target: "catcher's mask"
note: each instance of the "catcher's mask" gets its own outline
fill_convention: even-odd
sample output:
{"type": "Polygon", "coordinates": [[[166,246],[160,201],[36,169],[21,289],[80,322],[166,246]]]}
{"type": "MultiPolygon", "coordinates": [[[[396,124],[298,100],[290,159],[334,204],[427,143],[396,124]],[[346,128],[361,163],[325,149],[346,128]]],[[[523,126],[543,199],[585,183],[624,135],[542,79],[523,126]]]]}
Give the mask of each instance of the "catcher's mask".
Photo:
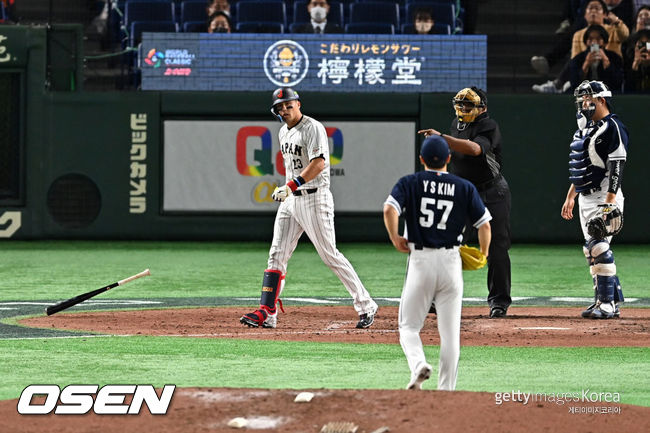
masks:
{"type": "Polygon", "coordinates": [[[277,113],[276,105],[283,102],[300,99],[298,93],[292,89],[287,87],[277,88],[273,93],[272,98],[272,103],[271,112],[278,120],[283,121],[282,117],[277,113]]]}
{"type": "Polygon", "coordinates": [[[475,87],[465,88],[459,91],[452,100],[453,107],[459,122],[470,123],[474,121],[479,114],[481,109],[487,106],[487,98],[484,91],[475,87]]]}
{"type": "Polygon", "coordinates": [[[600,81],[591,81],[585,80],[574,90],[575,104],[578,114],[584,115],[587,120],[591,120],[596,110],[595,98],[604,98],[607,106],[611,109],[607,98],[612,98],[612,93],[604,83],[600,81]]]}

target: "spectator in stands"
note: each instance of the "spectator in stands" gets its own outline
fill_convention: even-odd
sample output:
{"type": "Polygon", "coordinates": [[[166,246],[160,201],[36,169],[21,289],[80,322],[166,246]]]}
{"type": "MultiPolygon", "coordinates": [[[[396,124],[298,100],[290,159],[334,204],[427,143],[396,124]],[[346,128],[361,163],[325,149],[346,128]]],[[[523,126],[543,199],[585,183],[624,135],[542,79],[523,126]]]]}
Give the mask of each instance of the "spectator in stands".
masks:
{"type": "Polygon", "coordinates": [[[650,93],[650,29],[642,29],[637,32],[636,42],[631,53],[631,58],[627,57],[625,63],[625,93],[650,93]]]}
{"type": "MultiPolygon", "coordinates": [[[[629,35],[629,29],[617,16],[607,12],[607,6],[603,0],[589,0],[585,6],[584,18],[588,25],[598,25],[606,29],[608,33],[609,42],[606,48],[617,53],[622,58],[621,44],[629,35]],[[606,19],[610,24],[605,23],[606,19]]],[[[562,70],[556,79],[547,81],[546,83],[532,86],[533,91],[540,93],[562,93],[568,89],[570,85],[570,68],[568,62],[562,70]]],[[[575,32],[572,37],[571,58],[572,59],[587,48],[583,42],[586,29],[582,29],[575,32]]],[[[548,62],[545,69],[548,73],[548,62]]],[[[535,57],[530,61],[534,64],[535,57]]],[[[574,88],[578,85],[570,87],[574,88]]]]}
{"type": "Polygon", "coordinates": [[[327,16],[330,10],[330,6],[327,0],[310,0],[307,6],[307,9],[311,18],[311,21],[300,27],[296,30],[296,33],[335,33],[333,34],[343,33],[343,29],[336,23],[327,21],[327,16]]]}
{"type": "Polygon", "coordinates": [[[584,33],[583,42],[587,48],[572,59],[570,63],[571,88],[576,88],[583,80],[598,81],[602,81],[613,91],[621,91],[624,75],[622,58],[615,52],[604,48],[608,45],[609,36],[607,31],[603,26],[596,24],[588,26],[584,33]]]}
{"type": "Polygon", "coordinates": [[[608,12],[618,17],[625,23],[628,28],[632,28],[634,24],[635,9],[634,0],[604,0],[607,6],[608,12]]]}
{"type": "Polygon", "coordinates": [[[413,33],[421,35],[434,34],[447,34],[447,32],[439,29],[436,29],[432,11],[431,8],[424,7],[416,9],[414,14],[413,29],[413,33]]]}
{"type": "Polygon", "coordinates": [[[229,17],[224,11],[219,11],[211,15],[209,20],[208,29],[208,33],[231,33],[233,28],[229,17]]]}
{"type": "Polygon", "coordinates": [[[650,30],[650,5],[645,5],[640,7],[637,11],[635,19],[635,25],[632,30],[633,30],[628,39],[622,44],[622,51],[624,54],[624,58],[633,58],[635,45],[638,38],[638,33],[642,30],[650,30]]]}
{"type": "Polygon", "coordinates": [[[228,0],[210,0],[208,5],[206,9],[207,15],[208,17],[212,17],[216,12],[223,12],[231,20],[230,4],[228,0]]]}
{"type": "MultiPolygon", "coordinates": [[[[613,13],[609,12],[606,4],[604,0],[590,0],[586,2],[584,10],[584,19],[576,21],[573,28],[571,45],[567,45],[568,37],[566,34],[560,34],[556,44],[550,52],[543,56],[533,56],[531,59],[531,65],[536,71],[542,75],[546,75],[551,67],[564,58],[570,46],[571,48],[571,59],[586,48],[582,45],[583,30],[587,25],[598,24],[606,28],[610,36],[610,42],[611,46],[607,49],[612,49],[622,55],[620,44],[629,36],[629,28],[613,13]]],[[[563,80],[558,83],[560,88],[566,80],[563,80]]]]}

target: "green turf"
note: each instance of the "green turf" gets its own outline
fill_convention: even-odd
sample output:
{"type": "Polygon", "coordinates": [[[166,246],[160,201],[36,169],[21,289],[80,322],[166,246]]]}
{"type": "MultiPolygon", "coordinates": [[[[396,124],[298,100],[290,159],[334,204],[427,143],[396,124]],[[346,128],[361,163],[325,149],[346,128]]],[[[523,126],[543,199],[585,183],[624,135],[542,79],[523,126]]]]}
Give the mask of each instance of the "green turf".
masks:
{"type": "MultiPolygon", "coordinates": [[[[3,278],[0,300],[61,299],[111,283],[147,268],[151,268],[152,276],[106,293],[103,298],[258,296],[269,247],[267,243],[213,242],[148,242],[24,241],[4,243],[0,253],[0,268],[3,278]]],[[[511,251],[512,265],[513,296],[591,296],[591,283],[580,245],[514,245],[511,251]]],[[[389,243],[381,244],[342,244],[338,247],[349,258],[372,296],[399,297],[404,276],[406,256],[395,251],[389,243]]],[[[301,241],[289,264],[285,296],[347,296],[347,292],[335,276],[321,261],[311,244],[301,241]]],[[[648,297],[646,272],[650,256],[650,246],[615,245],[614,250],[625,295],[629,297],[648,297]]],[[[465,297],[486,297],[485,270],[465,273],[465,297]]]]}
{"type": "MultiPolygon", "coordinates": [[[[31,340],[14,341],[0,340],[0,375],[4,378],[0,388],[0,399],[17,398],[24,387],[35,383],[64,385],[74,383],[100,384],[115,383],[174,384],[178,386],[215,387],[308,388],[374,388],[397,389],[404,387],[409,378],[407,363],[398,345],[283,342],[152,337],[113,337],[103,338],[31,340]]],[[[462,347],[457,389],[490,392],[579,393],[583,391],[621,393],[621,402],[650,406],[650,376],[640,373],[650,371],[650,348],[534,348],[462,347]]],[[[426,351],[435,368],[438,355],[438,347],[428,346],[426,351]]],[[[426,384],[425,389],[435,389],[435,378],[426,384]]]]}

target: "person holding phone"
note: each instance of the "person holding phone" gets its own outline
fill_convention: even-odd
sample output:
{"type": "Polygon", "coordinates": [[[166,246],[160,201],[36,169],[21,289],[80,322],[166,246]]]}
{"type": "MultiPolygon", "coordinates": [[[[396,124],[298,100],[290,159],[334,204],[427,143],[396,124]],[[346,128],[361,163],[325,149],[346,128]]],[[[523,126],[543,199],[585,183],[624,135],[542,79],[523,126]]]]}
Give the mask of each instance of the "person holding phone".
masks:
{"type": "Polygon", "coordinates": [[[643,29],[638,32],[636,44],[634,46],[634,50],[630,55],[626,62],[625,79],[625,93],[650,93],[650,30],[643,29]]]}
{"type": "Polygon", "coordinates": [[[622,89],[623,78],[624,74],[622,58],[616,53],[605,48],[609,40],[609,36],[607,30],[603,26],[596,24],[588,26],[583,37],[583,42],[587,48],[582,52],[574,57],[570,63],[570,77],[571,85],[574,89],[584,80],[592,80],[602,81],[614,92],[620,92],[622,89]]]}

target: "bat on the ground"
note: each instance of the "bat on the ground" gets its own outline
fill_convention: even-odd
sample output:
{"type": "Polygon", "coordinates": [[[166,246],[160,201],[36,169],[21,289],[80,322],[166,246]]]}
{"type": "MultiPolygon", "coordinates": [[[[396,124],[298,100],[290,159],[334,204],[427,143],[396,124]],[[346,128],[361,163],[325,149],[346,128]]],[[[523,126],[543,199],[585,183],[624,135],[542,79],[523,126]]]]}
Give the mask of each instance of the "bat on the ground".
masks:
{"type": "Polygon", "coordinates": [[[93,297],[99,294],[118,286],[120,286],[139,278],[146,276],[151,275],[149,269],[147,269],[137,274],[103,287],[77,296],[60,302],[46,308],[46,313],[48,316],[59,312],[93,297]]]}

